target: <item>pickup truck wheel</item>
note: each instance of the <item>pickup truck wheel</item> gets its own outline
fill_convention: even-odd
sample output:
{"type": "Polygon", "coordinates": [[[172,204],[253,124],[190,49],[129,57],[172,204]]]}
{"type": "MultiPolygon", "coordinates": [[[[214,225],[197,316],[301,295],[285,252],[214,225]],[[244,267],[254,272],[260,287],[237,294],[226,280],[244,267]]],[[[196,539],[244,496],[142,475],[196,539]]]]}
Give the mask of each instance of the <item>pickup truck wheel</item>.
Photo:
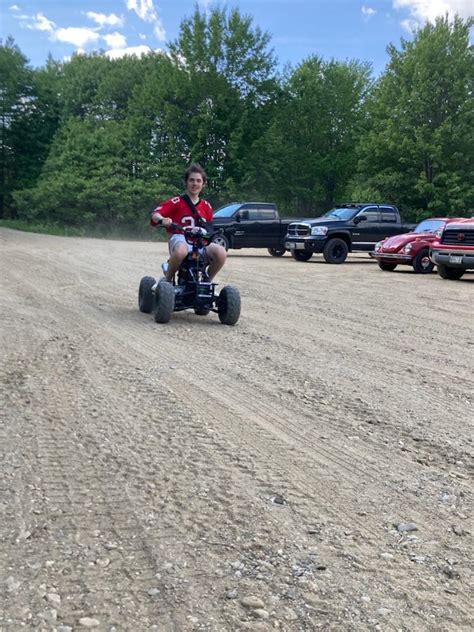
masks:
{"type": "Polygon", "coordinates": [[[381,261],[378,263],[379,268],[384,271],[388,271],[390,272],[395,270],[397,266],[397,264],[389,263],[381,261]]]}
{"type": "Polygon", "coordinates": [[[226,252],[229,248],[229,241],[227,237],[225,235],[221,234],[217,234],[212,238],[212,242],[217,244],[225,248],[226,252]]]}
{"type": "Polygon", "coordinates": [[[413,260],[413,268],[415,273],[420,274],[428,274],[432,272],[434,268],[434,264],[429,258],[429,249],[424,249],[417,254],[413,260]]]}
{"type": "Polygon", "coordinates": [[[343,239],[339,238],[331,238],[325,245],[323,251],[323,255],[326,262],[332,264],[339,264],[343,263],[346,259],[349,251],[347,244],[343,239]]]}
{"type": "Polygon", "coordinates": [[[465,271],[461,268],[455,268],[446,266],[442,264],[438,264],[437,268],[439,276],[441,276],[443,279],[456,280],[460,279],[463,275],[465,271]]]}
{"type": "Polygon", "coordinates": [[[292,250],[291,252],[292,256],[296,261],[305,262],[309,260],[312,256],[313,252],[309,251],[292,250]]]}
{"type": "Polygon", "coordinates": [[[141,279],[139,287],[138,300],[139,310],[144,313],[151,313],[153,308],[153,296],[152,287],[155,285],[156,281],[153,277],[147,276],[141,279]]]}
{"type": "Polygon", "coordinates": [[[286,249],[284,248],[268,248],[268,253],[272,256],[276,257],[280,257],[284,255],[286,253],[286,249]]]}

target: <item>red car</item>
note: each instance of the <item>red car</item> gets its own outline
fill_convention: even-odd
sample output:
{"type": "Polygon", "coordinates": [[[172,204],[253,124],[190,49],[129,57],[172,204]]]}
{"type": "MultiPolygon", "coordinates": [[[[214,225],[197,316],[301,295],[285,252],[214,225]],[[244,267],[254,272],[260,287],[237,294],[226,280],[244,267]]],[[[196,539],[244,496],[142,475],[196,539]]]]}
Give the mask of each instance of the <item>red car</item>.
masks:
{"type": "Polygon", "coordinates": [[[430,258],[433,263],[437,265],[438,274],[444,279],[456,280],[461,278],[467,270],[474,270],[474,217],[461,219],[454,221],[450,221],[431,245],[430,250],[430,258]]]}
{"type": "Polygon", "coordinates": [[[438,238],[447,223],[458,218],[430,218],[420,222],[412,232],[402,234],[391,237],[377,243],[373,251],[369,253],[371,257],[376,259],[380,268],[385,271],[393,271],[400,264],[413,266],[414,272],[420,274],[425,274],[433,272],[434,264],[429,257],[430,244],[438,238]]]}

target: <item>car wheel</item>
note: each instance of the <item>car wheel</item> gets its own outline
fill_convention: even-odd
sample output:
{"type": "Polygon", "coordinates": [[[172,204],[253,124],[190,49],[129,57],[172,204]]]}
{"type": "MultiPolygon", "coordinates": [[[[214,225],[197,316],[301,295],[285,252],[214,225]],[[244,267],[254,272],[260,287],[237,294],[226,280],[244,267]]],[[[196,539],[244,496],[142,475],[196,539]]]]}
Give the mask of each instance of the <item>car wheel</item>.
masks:
{"type": "Polygon", "coordinates": [[[141,279],[139,287],[138,300],[139,310],[144,313],[151,313],[153,308],[153,296],[152,287],[155,285],[156,281],[153,277],[147,276],[141,279]]]}
{"type": "Polygon", "coordinates": [[[272,256],[276,257],[280,257],[284,255],[286,253],[286,249],[284,248],[268,248],[268,253],[272,256]]]}
{"type": "Polygon", "coordinates": [[[432,272],[434,268],[434,264],[429,258],[429,250],[427,249],[422,250],[414,257],[412,265],[415,273],[420,274],[428,274],[432,272]]]}
{"type": "Polygon", "coordinates": [[[388,271],[390,272],[395,270],[397,266],[397,264],[389,263],[381,261],[379,261],[378,264],[379,268],[384,271],[388,271]]]}
{"type": "Polygon", "coordinates": [[[223,234],[217,234],[213,236],[212,241],[212,242],[217,244],[223,247],[226,251],[228,250],[230,246],[228,238],[223,234]]]}
{"type": "Polygon", "coordinates": [[[339,264],[343,263],[346,259],[348,254],[349,249],[347,243],[343,239],[339,238],[331,238],[325,245],[323,251],[323,255],[326,262],[332,264],[339,264]]]}
{"type": "Polygon", "coordinates": [[[225,286],[221,291],[217,300],[218,314],[220,320],[222,324],[231,325],[235,325],[240,318],[241,304],[240,294],[237,288],[230,286],[225,286]]]}
{"type": "Polygon", "coordinates": [[[442,264],[438,264],[437,268],[439,276],[441,276],[443,279],[456,280],[460,279],[464,274],[465,270],[461,268],[455,268],[446,266],[442,264]]]}
{"type": "Polygon", "coordinates": [[[173,285],[166,281],[161,281],[157,286],[155,293],[155,297],[153,310],[155,323],[168,323],[174,310],[175,300],[175,293],[173,285]]]}
{"type": "Polygon", "coordinates": [[[292,250],[291,253],[292,257],[297,261],[304,262],[308,261],[312,256],[313,253],[310,251],[296,250],[292,250]]]}

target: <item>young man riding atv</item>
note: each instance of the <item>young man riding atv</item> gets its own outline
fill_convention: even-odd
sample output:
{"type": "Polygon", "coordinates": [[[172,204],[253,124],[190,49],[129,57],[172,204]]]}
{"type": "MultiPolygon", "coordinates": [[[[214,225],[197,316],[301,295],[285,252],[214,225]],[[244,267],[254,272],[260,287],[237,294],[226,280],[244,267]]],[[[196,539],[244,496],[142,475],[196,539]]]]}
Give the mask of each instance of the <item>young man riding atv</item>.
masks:
{"type": "MultiPolygon", "coordinates": [[[[151,225],[155,227],[161,223],[166,229],[169,235],[168,245],[170,256],[166,273],[166,281],[171,282],[185,258],[191,250],[192,246],[186,242],[185,236],[174,229],[171,225],[175,224],[183,228],[189,228],[202,226],[212,233],[213,208],[206,200],[199,198],[207,179],[205,171],[199,164],[194,163],[189,166],[184,175],[185,187],[184,195],[167,200],[154,210],[151,217],[151,225]]],[[[211,282],[225,263],[227,254],[223,247],[211,242],[204,250],[203,254],[208,264],[208,273],[211,282]]]]}

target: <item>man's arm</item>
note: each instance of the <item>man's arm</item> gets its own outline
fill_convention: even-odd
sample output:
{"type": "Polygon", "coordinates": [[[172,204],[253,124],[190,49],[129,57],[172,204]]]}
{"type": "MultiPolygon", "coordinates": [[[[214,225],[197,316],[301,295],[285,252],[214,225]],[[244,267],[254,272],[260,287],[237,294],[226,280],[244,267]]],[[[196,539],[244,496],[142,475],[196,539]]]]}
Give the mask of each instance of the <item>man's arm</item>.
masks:
{"type": "Polygon", "coordinates": [[[172,223],[172,218],[166,217],[161,214],[162,206],[159,206],[152,212],[150,222],[153,227],[155,227],[160,224],[166,227],[172,223]]]}

